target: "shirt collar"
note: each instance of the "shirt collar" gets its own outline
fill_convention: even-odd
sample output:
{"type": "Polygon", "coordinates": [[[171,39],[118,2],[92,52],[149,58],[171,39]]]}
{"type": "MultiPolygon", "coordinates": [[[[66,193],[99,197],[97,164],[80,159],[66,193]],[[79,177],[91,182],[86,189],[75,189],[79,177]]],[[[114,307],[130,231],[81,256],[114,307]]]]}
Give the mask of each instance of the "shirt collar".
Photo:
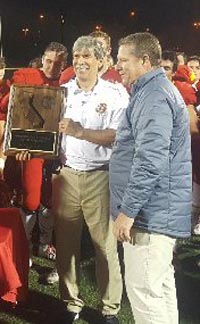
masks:
{"type": "Polygon", "coordinates": [[[86,92],[79,87],[77,80],[77,78],[76,78],[73,80],[72,80],[74,83],[74,93],[78,94],[79,93],[83,93],[88,94],[95,93],[97,92],[99,87],[100,87],[102,82],[101,78],[98,77],[97,81],[94,87],[90,91],[86,92]]]}

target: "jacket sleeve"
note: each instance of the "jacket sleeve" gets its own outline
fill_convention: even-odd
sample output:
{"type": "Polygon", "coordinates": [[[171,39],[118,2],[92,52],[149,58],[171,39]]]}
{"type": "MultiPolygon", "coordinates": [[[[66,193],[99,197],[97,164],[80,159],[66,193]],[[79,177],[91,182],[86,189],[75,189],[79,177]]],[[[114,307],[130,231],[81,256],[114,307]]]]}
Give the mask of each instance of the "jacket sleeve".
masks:
{"type": "Polygon", "coordinates": [[[133,131],[135,143],[134,147],[135,149],[130,176],[121,204],[120,211],[132,218],[136,217],[141,209],[149,199],[154,188],[159,179],[168,167],[170,143],[170,139],[173,125],[173,111],[170,107],[169,104],[163,94],[155,91],[147,95],[144,101],[135,108],[142,110],[136,124],[132,119],[131,123],[135,125],[133,131]]]}

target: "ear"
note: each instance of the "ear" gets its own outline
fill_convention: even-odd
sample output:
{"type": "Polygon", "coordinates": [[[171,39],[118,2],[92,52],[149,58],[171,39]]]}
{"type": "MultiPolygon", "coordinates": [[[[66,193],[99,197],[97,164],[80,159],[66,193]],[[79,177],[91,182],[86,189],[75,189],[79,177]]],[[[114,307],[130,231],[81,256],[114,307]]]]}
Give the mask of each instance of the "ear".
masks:
{"type": "Polygon", "coordinates": [[[108,55],[111,55],[112,48],[110,46],[107,50],[108,55]]]}
{"type": "Polygon", "coordinates": [[[145,54],[142,59],[142,63],[143,65],[147,63],[147,60],[149,63],[149,55],[145,54]]]}
{"type": "Polygon", "coordinates": [[[98,62],[98,70],[100,70],[102,68],[103,64],[103,59],[99,59],[98,62]]]}
{"type": "Polygon", "coordinates": [[[44,62],[44,56],[42,56],[42,66],[44,62]]]}

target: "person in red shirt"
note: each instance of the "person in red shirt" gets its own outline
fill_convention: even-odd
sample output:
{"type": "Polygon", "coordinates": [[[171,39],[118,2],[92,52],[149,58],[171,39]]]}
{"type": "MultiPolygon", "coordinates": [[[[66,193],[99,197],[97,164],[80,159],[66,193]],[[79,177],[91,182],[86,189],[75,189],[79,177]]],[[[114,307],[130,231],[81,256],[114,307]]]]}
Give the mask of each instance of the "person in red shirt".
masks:
{"type": "MultiPolygon", "coordinates": [[[[6,66],[5,59],[4,57],[0,57],[0,149],[1,147],[0,151],[2,152],[2,148],[3,140],[4,129],[6,117],[6,111],[8,102],[10,86],[10,81],[6,79],[4,79],[5,74],[5,70],[6,66]]],[[[0,165],[0,169],[2,169],[2,167],[4,164],[4,159],[2,154],[1,152],[0,159],[1,157],[0,165]]]]}
{"type": "MultiPolygon", "coordinates": [[[[44,161],[44,159],[30,156],[28,156],[28,161],[24,156],[22,177],[23,195],[23,199],[22,216],[28,240],[31,247],[31,234],[37,218],[39,214],[40,239],[39,252],[39,256],[45,256],[55,258],[55,252],[51,245],[53,226],[52,216],[50,210],[51,204],[50,200],[51,196],[51,168],[52,164],[44,161]],[[45,181],[49,183],[45,190],[44,196],[41,196],[43,172],[44,174],[44,168],[47,175],[45,181]],[[48,187],[50,189],[46,191],[48,187]]],[[[56,42],[51,42],[46,49],[42,57],[42,68],[24,68],[14,72],[11,82],[15,84],[36,86],[45,85],[56,87],[59,87],[59,78],[63,69],[65,68],[68,54],[65,46],[56,42]]],[[[20,157],[16,156],[16,160],[20,157]]]]}
{"type": "Polygon", "coordinates": [[[194,136],[192,136],[192,152],[193,172],[193,200],[192,217],[193,215],[192,224],[192,231],[194,235],[200,235],[200,135],[199,131],[200,127],[200,123],[199,119],[200,113],[200,77],[200,57],[196,55],[192,56],[190,56],[187,61],[187,66],[192,70],[194,74],[194,78],[193,87],[195,90],[195,92],[197,100],[195,106],[196,115],[197,121],[198,133],[194,136]]]}
{"type": "Polygon", "coordinates": [[[191,143],[192,153],[192,162],[193,182],[192,205],[192,233],[196,235],[200,235],[200,152],[200,125],[198,109],[199,101],[198,76],[200,67],[199,63],[200,61],[196,60],[194,62],[198,62],[196,69],[192,69],[192,62],[195,60],[189,60],[188,65],[179,65],[178,69],[175,74],[174,78],[174,82],[178,89],[182,95],[184,100],[187,105],[190,116],[191,143]]]}
{"type": "Polygon", "coordinates": [[[2,152],[3,138],[4,130],[6,115],[4,112],[4,108],[6,104],[7,107],[8,100],[8,96],[10,88],[10,82],[9,80],[4,78],[5,76],[5,72],[6,64],[5,59],[4,57],[0,57],[0,207],[7,207],[9,206],[11,197],[10,196],[9,188],[3,179],[3,174],[2,170],[3,170],[5,164],[5,160],[4,156],[2,152]]]}
{"type": "Polygon", "coordinates": [[[176,71],[174,76],[173,79],[175,85],[178,89],[182,96],[187,106],[188,105],[195,105],[197,101],[196,92],[193,86],[194,82],[194,74],[192,70],[186,65],[179,65],[177,71],[176,71]]]}

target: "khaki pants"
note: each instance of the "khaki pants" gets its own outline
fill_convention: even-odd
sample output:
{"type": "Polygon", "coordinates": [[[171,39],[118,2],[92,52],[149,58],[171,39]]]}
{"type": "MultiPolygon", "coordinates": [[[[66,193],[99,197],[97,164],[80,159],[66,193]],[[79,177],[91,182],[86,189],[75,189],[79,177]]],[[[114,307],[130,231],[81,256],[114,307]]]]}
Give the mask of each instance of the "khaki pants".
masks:
{"type": "Polygon", "coordinates": [[[136,324],[178,324],[178,315],[176,293],[174,274],[174,269],[172,265],[173,251],[175,243],[175,239],[162,235],[150,233],[137,229],[133,230],[133,239],[132,243],[124,243],[125,280],[127,294],[129,299],[136,324]]]}
{"type": "Polygon", "coordinates": [[[83,301],[79,295],[79,291],[80,249],[81,235],[84,219],[89,230],[95,250],[96,258],[96,272],[97,282],[102,301],[102,313],[106,315],[116,314],[119,310],[122,292],[122,283],[118,258],[116,241],[112,232],[112,226],[109,214],[109,198],[108,171],[94,171],[90,172],[78,171],[66,167],[61,170],[60,174],[53,177],[53,213],[55,217],[56,244],[57,252],[57,266],[60,282],[60,292],[62,300],[66,302],[68,311],[80,312],[84,305],[83,301]]]}

